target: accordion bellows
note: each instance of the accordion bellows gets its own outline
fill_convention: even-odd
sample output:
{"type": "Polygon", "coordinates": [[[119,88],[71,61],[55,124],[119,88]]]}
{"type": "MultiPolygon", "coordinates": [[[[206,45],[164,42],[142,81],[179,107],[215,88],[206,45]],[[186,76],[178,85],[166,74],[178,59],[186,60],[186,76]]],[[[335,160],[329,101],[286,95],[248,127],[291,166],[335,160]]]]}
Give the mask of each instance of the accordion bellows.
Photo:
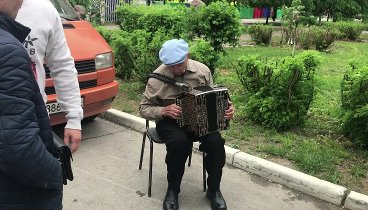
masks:
{"type": "Polygon", "coordinates": [[[181,93],[176,99],[176,104],[181,107],[183,111],[181,118],[177,120],[178,125],[184,128],[191,134],[197,137],[203,136],[213,132],[217,132],[228,128],[228,120],[224,119],[225,110],[227,109],[229,96],[227,88],[221,87],[200,86],[192,89],[191,91],[181,93]]]}

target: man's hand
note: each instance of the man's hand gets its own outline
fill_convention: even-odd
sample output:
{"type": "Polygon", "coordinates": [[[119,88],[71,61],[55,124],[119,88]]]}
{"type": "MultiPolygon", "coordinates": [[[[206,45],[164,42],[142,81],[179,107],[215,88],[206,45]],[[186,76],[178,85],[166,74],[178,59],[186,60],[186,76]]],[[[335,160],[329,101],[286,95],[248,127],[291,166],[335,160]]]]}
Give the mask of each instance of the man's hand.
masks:
{"type": "Polygon", "coordinates": [[[73,129],[66,128],[64,131],[64,143],[70,147],[72,153],[73,153],[78,150],[79,145],[81,141],[81,130],[73,129]]]}
{"type": "Polygon", "coordinates": [[[162,111],[162,116],[167,117],[169,117],[175,119],[179,119],[182,113],[182,108],[178,106],[175,104],[171,104],[171,105],[164,107],[162,111]]]}
{"type": "Polygon", "coordinates": [[[231,101],[229,101],[228,104],[228,108],[229,109],[225,110],[225,119],[230,120],[233,118],[234,113],[235,109],[231,101]]]}

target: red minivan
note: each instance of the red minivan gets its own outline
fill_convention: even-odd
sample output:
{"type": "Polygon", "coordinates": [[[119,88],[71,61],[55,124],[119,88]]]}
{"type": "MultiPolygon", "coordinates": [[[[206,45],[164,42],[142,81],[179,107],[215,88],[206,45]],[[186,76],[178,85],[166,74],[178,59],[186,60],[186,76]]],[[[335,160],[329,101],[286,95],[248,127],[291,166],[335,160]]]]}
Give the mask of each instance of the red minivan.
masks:
{"type": "MultiPolygon", "coordinates": [[[[63,21],[63,27],[67,42],[75,62],[75,66],[78,72],[78,79],[82,100],[82,104],[85,119],[94,119],[100,113],[104,112],[110,108],[113,101],[119,90],[119,85],[115,78],[114,56],[111,48],[104,39],[93,27],[90,23],[79,18],[71,5],[65,0],[50,0],[58,11],[63,21]]],[[[65,115],[56,100],[55,89],[47,67],[45,68],[47,77],[45,90],[48,97],[47,108],[50,116],[52,126],[66,122],[65,115]]]]}

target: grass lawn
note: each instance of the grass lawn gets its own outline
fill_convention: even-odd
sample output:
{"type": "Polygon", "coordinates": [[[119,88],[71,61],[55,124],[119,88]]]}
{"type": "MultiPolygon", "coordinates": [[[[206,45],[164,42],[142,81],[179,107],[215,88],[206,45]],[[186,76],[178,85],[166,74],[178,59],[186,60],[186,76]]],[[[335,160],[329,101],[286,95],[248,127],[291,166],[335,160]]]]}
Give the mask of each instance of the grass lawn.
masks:
{"type": "MultiPolygon", "coordinates": [[[[232,99],[236,107],[236,115],[230,125],[230,129],[223,132],[227,145],[253,155],[258,156],[331,182],[342,185],[352,190],[368,195],[368,151],[360,148],[355,148],[349,141],[339,134],[340,116],[340,84],[344,73],[349,67],[349,62],[353,59],[368,63],[368,43],[356,42],[345,42],[339,41],[334,45],[329,53],[321,53],[322,61],[319,71],[316,72],[317,86],[314,101],[311,107],[304,125],[287,132],[280,133],[254,124],[246,119],[242,102],[244,93],[241,85],[231,66],[232,62],[240,56],[250,54],[259,54],[266,58],[284,57],[291,54],[291,48],[269,47],[251,47],[227,48],[227,57],[222,57],[219,62],[220,66],[216,69],[215,82],[229,88],[232,99]]],[[[113,104],[113,108],[136,115],[138,115],[138,106],[143,89],[139,83],[135,82],[120,81],[120,92],[113,104]]]]}

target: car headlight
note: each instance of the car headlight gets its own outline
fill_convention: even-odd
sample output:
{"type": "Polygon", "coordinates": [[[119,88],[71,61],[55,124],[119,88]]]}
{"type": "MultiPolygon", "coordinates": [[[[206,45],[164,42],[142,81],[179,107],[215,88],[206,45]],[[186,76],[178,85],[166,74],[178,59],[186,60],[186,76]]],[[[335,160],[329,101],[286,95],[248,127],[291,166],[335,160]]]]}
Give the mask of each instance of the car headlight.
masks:
{"type": "Polygon", "coordinates": [[[112,53],[110,52],[111,53],[107,53],[101,54],[96,56],[95,60],[96,70],[105,69],[113,66],[113,62],[112,53]]]}

